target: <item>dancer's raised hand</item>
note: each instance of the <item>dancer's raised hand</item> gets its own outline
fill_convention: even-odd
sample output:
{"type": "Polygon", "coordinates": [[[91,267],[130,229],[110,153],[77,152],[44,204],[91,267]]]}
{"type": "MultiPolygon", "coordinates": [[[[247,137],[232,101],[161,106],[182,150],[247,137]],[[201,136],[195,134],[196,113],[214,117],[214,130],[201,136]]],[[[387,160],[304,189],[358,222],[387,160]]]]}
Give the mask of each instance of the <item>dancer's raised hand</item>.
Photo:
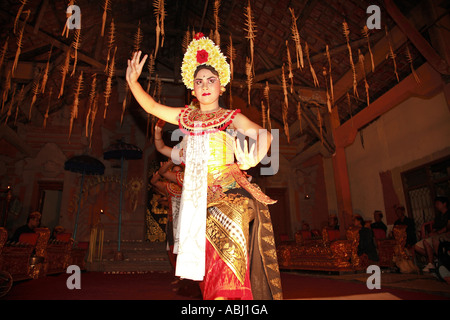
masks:
{"type": "Polygon", "coordinates": [[[258,163],[257,154],[255,150],[256,143],[253,144],[249,152],[247,140],[244,140],[244,151],[241,147],[240,144],[239,139],[236,139],[235,144],[235,155],[238,162],[238,165],[241,170],[247,170],[252,167],[256,166],[258,163]]]}
{"type": "Polygon", "coordinates": [[[128,59],[128,66],[126,72],[126,79],[129,85],[131,85],[135,83],[141,75],[143,67],[149,55],[145,55],[142,60],[141,62],[140,60],[140,56],[141,58],[142,51],[138,51],[133,54],[132,60],[128,59]]]}

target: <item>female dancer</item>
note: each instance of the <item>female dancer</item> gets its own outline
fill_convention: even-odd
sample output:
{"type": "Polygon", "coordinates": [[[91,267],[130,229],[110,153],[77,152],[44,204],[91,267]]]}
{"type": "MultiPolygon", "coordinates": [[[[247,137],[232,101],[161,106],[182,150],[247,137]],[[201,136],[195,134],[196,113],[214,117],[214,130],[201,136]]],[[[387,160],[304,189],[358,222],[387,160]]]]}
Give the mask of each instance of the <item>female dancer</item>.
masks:
{"type": "Polygon", "coordinates": [[[271,222],[267,205],[275,202],[264,194],[256,185],[251,184],[241,170],[246,170],[257,165],[267,153],[272,140],[271,134],[241,114],[239,110],[227,110],[219,107],[219,99],[230,79],[230,68],[219,48],[212,41],[201,34],[197,34],[190,44],[183,59],[182,70],[183,82],[199,102],[199,107],[192,105],[181,108],[174,108],[157,103],[141,86],[138,81],[147,58],[146,54],[141,61],[141,52],[136,52],[128,63],[126,77],[129,87],[137,101],[145,111],[167,122],[177,125],[186,134],[181,144],[180,156],[185,164],[183,187],[180,206],[179,219],[176,275],[180,277],[200,281],[204,299],[282,299],[281,285],[271,222]],[[238,131],[256,141],[249,150],[245,140],[243,150],[236,136],[238,131]],[[239,163],[233,162],[235,156],[239,163]]]}

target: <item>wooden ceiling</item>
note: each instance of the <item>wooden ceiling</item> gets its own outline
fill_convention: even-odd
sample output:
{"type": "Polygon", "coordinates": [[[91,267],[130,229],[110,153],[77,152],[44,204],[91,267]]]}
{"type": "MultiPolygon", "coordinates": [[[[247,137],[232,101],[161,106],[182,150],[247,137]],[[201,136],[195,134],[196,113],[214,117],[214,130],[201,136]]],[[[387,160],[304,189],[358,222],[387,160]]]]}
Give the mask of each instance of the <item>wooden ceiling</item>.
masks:
{"type": "MultiPolygon", "coordinates": [[[[368,105],[366,86],[367,81],[370,103],[387,91],[426,61],[413,44],[403,35],[387,12],[383,0],[222,0],[219,11],[221,48],[226,55],[231,38],[236,52],[231,93],[247,102],[245,63],[251,52],[245,25],[246,19],[244,12],[250,3],[257,32],[254,42],[254,64],[255,74],[251,92],[251,104],[260,111],[266,84],[270,87],[270,116],[275,126],[282,128],[286,120],[290,130],[290,143],[303,143],[299,152],[324,138],[331,154],[334,144],[330,133],[327,94],[331,93],[329,74],[330,66],[334,89],[333,108],[337,108],[340,123],[345,122],[368,105]],[[376,4],[381,8],[381,29],[370,30],[367,39],[362,31],[370,14],[366,13],[367,6],[376,4]],[[290,7],[294,12],[301,40],[304,58],[304,68],[297,68],[295,44],[292,37],[290,7]],[[288,104],[287,115],[283,120],[284,91],[282,85],[282,68],[284,68],[288,89],[288,104]],[[288,67],[287,47],[293,64],[292,93],[288,67]],[[356,92],[353,87],[354,80],[349,51],[350,46],[356,74],[356,92]],[[367,40],[369,40],[375,61],[372,72],[367,40]],[[365,58],[365,73],[358,62],[360,52],[365,58]],[[343,31],[343,21],[348,24],[349,32],[348,43],[343,31]],[[298,118],[297,107],[300,102],[302,118],[301,127],[298,118]],[[315,73],[319,84],[314,84],[312,69],[315,73]],[[328,45],[331,67],[325,52],[328,45]],[[395,66],[390,51],[390,47],[395,55],[395,66]],[[306,43],[309,49],[309,61],[306,53],[306,43]],[[407,55],[407,49],[411,55],[411,60],[407,55]]],[[[2,101],[3,107],[0,120],[13,128],[17,122],[41,125],[48,107],[51,113],[66,107],[72,103],[78,73],[70,77],[74,61],[73,51],[63,95],[58,99],[62,78],[60,69],[64,62],[67,50],[74,41],[75,32],[71,30],[66,38],[62,34],[66,20],[67,1],[32,0],[10,1],[0,3],[0,21],[4,31],[0,37],[0,47],[6,49],[1,73],[2,101]],[[33,99],[33,85],[42,78],[48,61],[49,67],[48,88],[33,99]],[[8,105],[17,100],[23,86],[23,95],[16,118],[13,110],[8,117],[8,105]],[[18,76],[13,77],[9,91],[7,73],[18,56],[18,76]],[[23,34],[19,56],[17,43],[23,27],[23,34]],[[53,98],[49,101],[48,90],[53,86],[53,98]],[[35,100],[31,115],[29,105],[35,100]],[[13,98],[14,83],[17,92],[13,98]]],[[[97,74],[104,89],[107,78],[105,68],[108,51],[108,29],[113,18],[116,29],[115,43],[117,50],[113,91],[123,84],[127,60],[134,48],[136,33],[139,25],[143,35],[140,48],[145,54],[154,51],[156,40],[156,20],[152,1],[111,0],[105,18],[105,35],[101,36],[105,1],[78,0],[75,4],[79,6],[82,14],[81,45],[77,51],[77,72],[84,71],[85,85],[80,98],[89,98],[89,76],[97,74]]],[[[209,34],[215,31],[214,0],[165,0],[164,43],[156,58],[156,72],[163,83],[182,86],[180,70],[183,55],[183,39],[187,30],[209,34]]],[[[394,4],[426,38],[428,30],[437,19],[423,13],[429,9],[428,1],[395,0],[394,4]]],[[[130,104],[130,112],[139,110],[133,100],[130,104]]],[[[143,113],[133,112],[138,118],[143,113]]],[[[226,105],[230,101],[227,94],[226,105]]]]}

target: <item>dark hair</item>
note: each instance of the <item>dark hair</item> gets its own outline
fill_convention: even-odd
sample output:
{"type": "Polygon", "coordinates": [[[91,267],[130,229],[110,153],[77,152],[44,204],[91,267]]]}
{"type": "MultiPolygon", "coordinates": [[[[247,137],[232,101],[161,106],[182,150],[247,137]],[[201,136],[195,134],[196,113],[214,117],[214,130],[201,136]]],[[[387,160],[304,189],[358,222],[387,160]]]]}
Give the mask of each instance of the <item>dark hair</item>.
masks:
{"type": "Polygon", "coordinates": [[[215,75],[219,77],[219,73],[216,70],[216,69],[209,65],[202,64],[204,65],[199,65],[195,71],[194,74],[194,78],[195,78],[200,70],[205,69],[209,70],[210,71],[215,75]]]}
{"type": "Polygon", "coordinates": [[[355,215],[354,218],[354,219],[358,220],[361,224],[362,227],[364,227],[365,223],[364,219],[359,215],[355,215]]]}
{"type": "Polygon", "coordinates": [[[442,203],[447,205],[448,207],[448,198],[444,196],[438,196],[435,198],[435,202],[438,201],[442,203]]]}

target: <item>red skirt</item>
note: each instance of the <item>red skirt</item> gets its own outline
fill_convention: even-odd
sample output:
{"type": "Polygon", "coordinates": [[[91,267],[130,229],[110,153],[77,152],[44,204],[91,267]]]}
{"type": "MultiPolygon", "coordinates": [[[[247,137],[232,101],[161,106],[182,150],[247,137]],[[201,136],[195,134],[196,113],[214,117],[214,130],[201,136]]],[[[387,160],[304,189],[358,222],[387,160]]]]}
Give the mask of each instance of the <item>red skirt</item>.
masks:
{"type": "Polygon", "coordinates": [[[233,272],[220,257],[208,240],[206,240],[206,257],[205,276],[204,280],[199,284],[203,295],[203,300],[212,300],[218,298],[225,298],[231,300],[252,300],[253,298],[249,274],[249,265],[247,262],[247,271],[243,285],[233,272]]]}

